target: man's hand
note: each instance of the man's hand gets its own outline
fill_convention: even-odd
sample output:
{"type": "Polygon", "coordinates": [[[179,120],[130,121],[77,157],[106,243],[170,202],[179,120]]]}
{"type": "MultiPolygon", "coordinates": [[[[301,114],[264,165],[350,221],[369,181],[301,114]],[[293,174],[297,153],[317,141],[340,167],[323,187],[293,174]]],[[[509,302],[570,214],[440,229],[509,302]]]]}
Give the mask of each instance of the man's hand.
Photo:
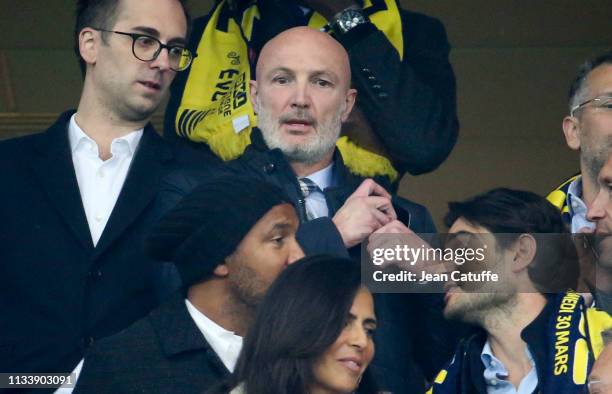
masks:
{"type": "MultiPolygon", "coordinates": [[[[398,220],[394,220],[372,233],[368,238],[367,251],[372,257],[375,249],[394,249],[399,246],[401,249],[405,246],[414,249],[425,249],[430,248],[429,244],[419,236],[398,220]]],[[[448,271],[442,262],[422,260],[420,261],[387,261],[409,272],[418,272],[425,270],[430,273],[440,273],[448,271]]]]}
{"type": "Polygon", "coordinates": [[[371,179],[366,179],[362,183],[347,200],[334,216],[332,220],[340,233],[345,246],[349,248],[358,244],[375,231],[397,219],[397,217],[391,202],[391,195],[381,186],[376,183],[371,179]]]}

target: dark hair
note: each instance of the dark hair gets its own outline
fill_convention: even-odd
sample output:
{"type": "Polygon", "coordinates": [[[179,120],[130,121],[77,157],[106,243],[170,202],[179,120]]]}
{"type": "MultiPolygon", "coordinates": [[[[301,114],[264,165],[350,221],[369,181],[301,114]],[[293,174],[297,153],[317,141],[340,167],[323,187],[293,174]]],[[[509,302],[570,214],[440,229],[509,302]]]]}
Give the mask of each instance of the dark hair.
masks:
{"type": "Polygon", "coordinates": [[[612,64],[612,50],[610,50],[596,57],[590,59],[586,61],[579,67],[577,75],[570,87],[568,97],[569,98],[568,103],[570,111],[574,106],[579,105],[582,101],[586,100],[586,80],[591,71],[603,64],[612,64]]]}
{"type": "MultiPolygon", "coordinates": [[[[86,66],[80,54],[79,45],[79,35],[82,29],[86,27],[93,27],[105,29],[112,29],[116,22],[120,10],[121,0],[77,0],[76,11],[76,18],[74,32],[74,50],[80,65],[82,75],[85,75],[86,66]]],[[[190,19],[188,11],[186,7],[186,0],[177,0],[182,5],[188,25],[190,24],[190,19]]],[[[102,31],[102,38],[105,42],[108,33],[102,31]]]]}
{"type": "MultiPolygon", "coordinates": [[[[283,271],[269,289],[260,308],[255,322],[247,336],[235,371],[233,385],[243,384],[247,393],[263,393],[278,394],[285,393],[306,394],[314,381],[314,362],[335,342],[343,329],[355,296],[361,284],[359,264],[351,260],[322,255],[305,258],[291,265],[283,271]]],[[[367,369],[357,393],[375,392],[370,374],[367,369]]]]}
{"type": "Polygon", "coordinates": [[[450,228],[457,219],[462,218],[472,224],[483,227],[492,233],[500,246],[505,249],[517,240],[520,234],[531,234],[536,239],[537,247],[534,263],[529,265],[528,272],[530,279],[541,293],[561,291],[576,287],[579,269],[575,248],[560,211],[544,198],[532,192],[502,188],[497,188],[462,202],[449,202],[449,210],[444,219],[445,225],[450,228]]]}

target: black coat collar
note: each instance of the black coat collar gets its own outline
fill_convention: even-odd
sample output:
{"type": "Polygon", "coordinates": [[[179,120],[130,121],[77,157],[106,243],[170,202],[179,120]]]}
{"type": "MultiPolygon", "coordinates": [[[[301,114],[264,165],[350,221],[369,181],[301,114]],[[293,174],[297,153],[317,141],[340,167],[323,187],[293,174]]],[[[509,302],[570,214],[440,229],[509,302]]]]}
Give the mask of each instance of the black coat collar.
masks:
{"type": "Polygon", "coordinates": [[[171,358],[186,353],[197,351],[205,351],[208,359],[212,361],[220,376],[226,376],[230,373],[224,365],[216,353],[208,343],[190,315],[185,304],[185,292],[179,291],[172,296],[169,300],[151,313],[148,318],[158,337],[162,350],[167,358],[171,358]]]}

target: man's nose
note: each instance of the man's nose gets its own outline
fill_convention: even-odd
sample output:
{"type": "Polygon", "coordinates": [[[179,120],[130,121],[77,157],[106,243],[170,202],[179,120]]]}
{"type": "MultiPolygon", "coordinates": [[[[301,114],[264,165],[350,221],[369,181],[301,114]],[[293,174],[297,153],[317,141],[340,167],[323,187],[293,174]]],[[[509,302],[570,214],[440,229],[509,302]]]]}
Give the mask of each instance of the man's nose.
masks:
{"type": "Polygon", "coordinates": [[[150,62],[150,66],[156,68],[157,68],[161,71],[169,70],[170,68],[170,62],[168,48],[162,48],[159,53],[157,57],[152,61],[150,62]]]}
{"type": "Polygon", "coordinates": [[[291,106],[294,108],[306,108],[310,107],[310,88],[308,82],[297,82],[295,86],[292,98],[291,106]]]}
{"type": "Polygon", "coordinates": [[[607,208],[610,202],[609,194],[605,188],[601,187],[597,194],[595,198],[592,202],[588,208],[587,212],[586,217],[589,221],[596,222],[605,218],[606,214],[607,208]]]}
{"type": "Polygon", "coordinates": [[[300,259],[304,257],[305,255],[302,249],[297,241],[293,241],[289,255],[288,260],[288,264],[291,264],[300,259]]]}

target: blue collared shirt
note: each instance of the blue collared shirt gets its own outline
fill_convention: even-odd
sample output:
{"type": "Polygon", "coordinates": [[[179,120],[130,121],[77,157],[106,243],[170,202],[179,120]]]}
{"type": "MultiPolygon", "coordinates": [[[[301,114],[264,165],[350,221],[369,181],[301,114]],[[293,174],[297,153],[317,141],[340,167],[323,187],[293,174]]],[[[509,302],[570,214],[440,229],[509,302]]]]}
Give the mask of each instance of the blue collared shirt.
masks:
{"type": "Polygon", "coordinates": [[[481,353],[481,359],[485,367],[483,375],[485,380],[488,394],[532,394],[537,387],[538,381],[536,366],[528,347],[525,348],[525,352],[532,366],[531,370],[521,381],[517,390],[510,381],[506,380],[508,376],[508,372],[504,365],[493,354],[488,339],[481,353]]]}
{"type": "Polygon", "coordinates": [[[588,208],[582,199],[582,179],[579,175],[575,180],[570,183],[567,194],[567,205],[569,209],[571,220],[571,233],[579,233],[582,228],[594,229],[596,224],[588,220],[586,216],[588,208]]]}

